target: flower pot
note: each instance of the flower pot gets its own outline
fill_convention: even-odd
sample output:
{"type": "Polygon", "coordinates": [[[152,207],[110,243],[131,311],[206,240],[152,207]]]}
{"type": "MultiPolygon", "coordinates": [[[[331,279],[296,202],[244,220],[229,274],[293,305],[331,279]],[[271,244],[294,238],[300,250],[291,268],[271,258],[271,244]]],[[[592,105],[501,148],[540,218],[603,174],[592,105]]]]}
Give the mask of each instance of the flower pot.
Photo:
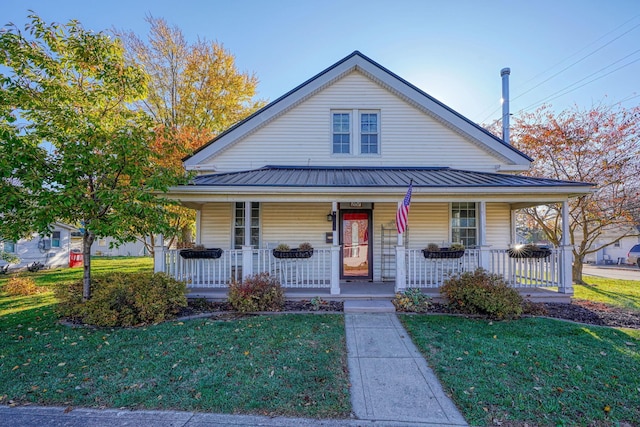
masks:
{"type": "Polygon", "coordinates": [[[508,254],[510,258],[528,258],[537,259],[546,258],[551,254],[551,250],[548,248],[533,248],[523,247],[525,248],[518,249],[512,248],[508,249],[508,254]]]}
{"type": "Polygon", "coordinates": [[[447,248],[442,248],[438,251],[428,251],[424,249],[422,250],[423,256],[427,259],[453,259],[460,258],[464,255],[465,251],[464,249],[460,250],[451,250],[447,248]]]}
{"type": "Polygon", "coordinates": [[[288,251],[281,251],[274,249],[272,252],[274,257],[281,259],[289,259],[310,258],[313,254],[313,249],[309,250],[292,249],[288,251]]]}
{"type": "Polygon", "coordinates": [[[203,250],[187,249],[183,249],[179,251],[180,257],[187,259],[215,259],[220,258],[223,252],[222,248],[208,248],[203,250]]]}

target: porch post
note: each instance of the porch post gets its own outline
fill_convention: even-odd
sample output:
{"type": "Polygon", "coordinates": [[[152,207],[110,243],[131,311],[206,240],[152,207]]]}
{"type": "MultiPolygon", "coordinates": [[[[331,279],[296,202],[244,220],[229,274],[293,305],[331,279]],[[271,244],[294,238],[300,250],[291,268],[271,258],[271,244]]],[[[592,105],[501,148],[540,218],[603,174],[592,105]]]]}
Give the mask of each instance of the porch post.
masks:
{"type": "Polygon", "coordinates": [[[332,202],[332,212],[334,216],[333,220],[332,231],[333,235],[332,240],[333,242],[331,248],[331,264],[330,277],[331,295],[340,295],[340,252],[339,239],[337,227],[337,209],[338,205],[337,202],[332,202]]]}
{"type": "Polygon", "coordinates": [[[569,226],[569,208],[568,201],[563,201],[562,208],[562,234],[560,256],[561,280],[559,288],[559,292],[564,294],[573,295],[573,285],[572,266],[573,260],[572,245],[570,244],[569,233],[570,235],[569,226]]]}
{"type": "Polygon", "coordinates": [[[201,213],[202,213],[201,209],[197,209],[195,213],[196,215],[196,219],[195,240],[195,244],[201,244],[201,213]]]}
{"type": "Polygon", "coordinates": [[[479,244],[480,248],[479,257],[479,266],[485,270],[490,272],[490,248],[486,242],[486,201],[480,201],[478,206],[479,234],[479,244]]]}
{"type": "Polygon", "coordinates": [[[154,273],[165,272],[165,255],[164,238],[162,234],[157,234],[154,247],[154,273]]]}
{"type": "Polygon", "coordinates": [[[242,277],[243,279],[253,274],[253,249],[251,245],[251,218],[252,202],[248,201],[245,202],[244,217],[244,244],[242,247],[242,277]]]}
{"type": "Polygon", "coordinates": [[[331,295],[340,295],[340,270],[339,266],[340,260],[340,249],[339,245],[334,244],[331,248],[331,268],[330,277],[331,295]]]}
{"type": "MultiPolygon", "coordinates": [[[[395,292],[403,292],[406,288],[406,256],[405,258],[406,251],[404,246],[398,245],[396,248],[396,267],[395,292]]],[[[402,239],[402,234],[399,234],[399,240],[402,239]]]]}

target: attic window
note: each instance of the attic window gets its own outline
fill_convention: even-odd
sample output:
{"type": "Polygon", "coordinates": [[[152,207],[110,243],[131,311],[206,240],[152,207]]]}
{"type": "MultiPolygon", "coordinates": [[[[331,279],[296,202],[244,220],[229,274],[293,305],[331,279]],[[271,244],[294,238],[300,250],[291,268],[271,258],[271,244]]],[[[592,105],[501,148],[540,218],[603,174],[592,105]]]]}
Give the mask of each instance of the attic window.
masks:
{"type": "Polygon", "coordinates": [[[346,112],[334,112],[332,115],[332,154],[350,154],[351,117],[350,113],[346,112]]]}

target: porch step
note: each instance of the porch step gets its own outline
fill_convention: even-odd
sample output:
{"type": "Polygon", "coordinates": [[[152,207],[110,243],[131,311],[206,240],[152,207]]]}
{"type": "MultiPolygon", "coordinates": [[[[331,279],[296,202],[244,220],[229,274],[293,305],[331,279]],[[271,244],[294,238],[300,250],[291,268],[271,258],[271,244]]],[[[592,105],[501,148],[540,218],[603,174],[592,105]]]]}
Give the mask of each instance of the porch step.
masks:
{"type": "Polygon", "coordinates": [[[390,301],[386,300],[345,300],[344,303],[344,313],[380,313],[395,312],[395,307],[390,301]]]}

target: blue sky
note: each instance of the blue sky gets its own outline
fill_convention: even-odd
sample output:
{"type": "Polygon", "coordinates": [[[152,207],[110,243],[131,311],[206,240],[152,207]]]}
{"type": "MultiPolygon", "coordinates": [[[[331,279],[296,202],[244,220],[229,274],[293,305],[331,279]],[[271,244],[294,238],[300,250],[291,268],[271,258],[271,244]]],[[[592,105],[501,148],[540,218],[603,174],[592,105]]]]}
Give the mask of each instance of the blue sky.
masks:
{"type": "Polygon", "coordinates": [[[114,28],[133,31],[144,38],[148,32],[145,15],[164,18],[172,25],[178,26],[189,40],[200,38],[220,42],[234,55],[240,70],[254,72],[260,80],[258,97],[273,100],[352,52],[358,50],[472,120],[481,123],[490,123],[500,117],[501,68],[510,67],[511,112],[531,111],[542,102],[550,103],[556,111],[575,106],[586,109],[596,104],[620,104],[627,108],[640,104],[640,2],[636,0],[539,0],[533,1],[479,0],[367,0],[320,1],[310,0],[217,0],[199,1],[152,0],[105,1],[83,0],[4,0],[0,13],[0,25],[10,22],[23,26],[30,8],[47,22],[77,19],[87,28],[97,31],[114,28]]]}

